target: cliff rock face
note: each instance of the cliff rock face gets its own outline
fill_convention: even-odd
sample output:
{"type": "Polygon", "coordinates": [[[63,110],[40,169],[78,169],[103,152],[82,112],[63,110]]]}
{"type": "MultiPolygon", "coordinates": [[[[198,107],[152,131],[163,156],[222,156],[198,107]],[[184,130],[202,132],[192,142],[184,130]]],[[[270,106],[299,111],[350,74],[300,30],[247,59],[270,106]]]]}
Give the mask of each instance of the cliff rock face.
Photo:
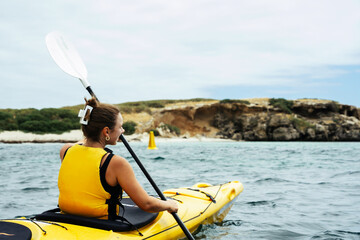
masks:
{"type": "Polygon", "coordinates": [[[207,104],[200,106],[186,106],[181,108],[165,109],[155,113],[151,128],[156,128],[162,124],[167,124],[175,126],[181,130],[181,134],[185,136],[194,136],[199,135],[209,137],[217,137],[237,140],[258,141],[360,141],[360,109],[353,106],[346,105],[342,105],[329,101],[318,102],[309,100],[305,101],[300,101],[296,100],[291,108],[291,113],[285,111],[279,108],[266,104],[223,103],[217,103],[207,104]]]}

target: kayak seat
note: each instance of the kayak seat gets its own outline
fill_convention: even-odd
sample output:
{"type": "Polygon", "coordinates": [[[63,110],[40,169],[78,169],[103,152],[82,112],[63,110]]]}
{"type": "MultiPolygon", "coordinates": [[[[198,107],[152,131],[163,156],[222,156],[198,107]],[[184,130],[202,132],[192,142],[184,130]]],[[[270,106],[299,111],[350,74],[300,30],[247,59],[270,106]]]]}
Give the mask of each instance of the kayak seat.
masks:
{"type": "MultiPolygon", "coordinates": [[[[60,213],[60,209],[58,208],[46,211],[40,214],[35,215],[35,219],[49,221],[65,223],[89,227],[106,230],[111,230],[117,232],[129,231],[134,230],[134,227],[138,228],[138,229],[152,222],[158,215],[158,213],[149,213],[142,210],[129,198],[124,198],[121,202],[125,209],[123,217],[132,224],[130,224],[125,221],[117,220],[106,220],[100,219],[69,214],[60,213]]],[[[120,212],[119,216],[122,216],[123,211],[120,207],[120,212]]]]}

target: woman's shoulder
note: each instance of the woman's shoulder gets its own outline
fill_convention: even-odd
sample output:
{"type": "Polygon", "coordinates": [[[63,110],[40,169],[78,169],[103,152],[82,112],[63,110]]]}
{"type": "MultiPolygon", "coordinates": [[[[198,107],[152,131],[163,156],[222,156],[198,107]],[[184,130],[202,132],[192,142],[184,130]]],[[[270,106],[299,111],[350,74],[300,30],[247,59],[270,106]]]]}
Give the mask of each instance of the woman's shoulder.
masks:
{"type": "Polygon", "coordinates": [[[75,144],[72,143],[66,143],[68,144],[64,144],[62,148],[60,150],[60,157],[61,161],[62,161],[67,150],[75,144]]]}
{"type": "Polygon", "coordinates": [[[67,143],[63,145],[61,149],[62,150],[64,150],[65,148],[65,150],[73,146],[75,144],[73,143],[67,143]]]}
{"type": "Polygon", "coordinates": [[[111,165],[114,167],[121,167],[121,168],[125,166],[126,167],[131,167],[131,166],[126,159],[118,155],[113,155],[112,159],[111,160],[111,165]]]}

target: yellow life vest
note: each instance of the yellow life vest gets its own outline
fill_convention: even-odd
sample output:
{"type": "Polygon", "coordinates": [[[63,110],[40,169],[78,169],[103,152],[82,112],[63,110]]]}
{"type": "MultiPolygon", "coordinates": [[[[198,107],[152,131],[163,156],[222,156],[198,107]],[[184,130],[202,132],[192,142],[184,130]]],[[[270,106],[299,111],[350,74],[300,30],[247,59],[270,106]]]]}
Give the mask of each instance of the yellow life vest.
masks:
{"type": "MultiPolygon", "coordinates": [[[[67,151],[60,168],[58,180],[59,193],[59,205],[61,212],[89,217],[100,218],[108,218],[109,213],[109,200],[114,198],[114,192],[117,194],[114,199],[118,200],[121,190],[120,186],[114,187],[107,185],[105,178],[105,174],[107,166],[112,156],[106,160],[102,167],[100,167],[102,159],[108,152],[101,148],[93,148],[80,145],[75,145],[70,148],[67,151]],[[105,167],[105,171],[100,169],[105,167]]],[[[114,213],[118,214],[119,210],[117,206],[110,208],[114,213]]]]}

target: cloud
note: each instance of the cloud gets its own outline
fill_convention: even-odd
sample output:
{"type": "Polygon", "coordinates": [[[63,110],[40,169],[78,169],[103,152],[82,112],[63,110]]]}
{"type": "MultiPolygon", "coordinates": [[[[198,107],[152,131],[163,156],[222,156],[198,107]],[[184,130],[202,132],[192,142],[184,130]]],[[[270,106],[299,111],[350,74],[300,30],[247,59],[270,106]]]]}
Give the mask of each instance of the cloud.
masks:
{"type": "MultiPolygon", "coordinates": [[[[222,86],[266,86],[271,87],[302,86],[311,86],[312,82],[325,83],[350,73],[346,66],[360,66],[360,3],[356,1],[315,1],[259,0],[246,2],[231,0],[225,2],[216,0],[180,1],[166,1],[162,0],[148,1],[133,0],[129,2],[108,0],[100,1],[55,1],[51,3],[31,2],[23,1],[1,2],[0,27],[0,63],[8,69],[0,73],[0,80],[9,79],[4,86],[9,87],[9,82],[32,81],[47,88],[50,78],[60,91],[71,97],[62,103],[70,105],[78,98],[78,93],[72,88],[59,84],[64,82],[65,76],[50,59],[44,44],[44,35],[53,30],[62,31],[73,41],[88,68],[89,80],[100,95],[105,95],[109,102],[162,98],[210,97],[207,89],[222,86]],[[116,89],[121,94],[110,94],[116,89]]],[[[52,105],[56,96],[44,94],[52,105]]],[[[28,104],[42,106],[46,103],[37,104],[35,101],[28,104]]]]}
{"type": "MultiPolygon", "coordinates": [[[[114,51],[114,63],[119,62],[125,68],[121,70],[148,68],[159,69],[158,76],[156,71],[151,72],[161,78],[162,70],[173,69],[176,65],[184,74],[178,76],[183,79],[185,75],[197,76],[197,84],[216,84],[220,81],[224,84],[244,84],[248,81],[267,84],[268,79],[265,75],[294,74],[306,68],[316,69],[328,65],[336,65],[359,64],[359,56],[353,53],[359,53],[360,49],[358,43],[360,39],[359,31],[354,28],[360,23],[359,11],[359,4],[347,2],[334,2],[320,1],[315,3],[310,1],[277,1],[269,3],[265,1],[255,1],[255,3],[244,3],[236,1],[231,1],[224,4],[218,1],[186,1],[176,4],[168,2],[159,1],[152,3],[123,6],[115,2],[111,5],[107,2],[99,4],[99,12],[107,16],[110,25],[119,26],[119,30],[109,29],[102,35],[107,36],[122,45],[114,49],[105,49],[102,53],[114,51]],[[123,33],[121,28],[131,28],[135,26],[133,30],[123,33]]],[[[314,75],[320,76],[315,70],[314,75]]]]}

